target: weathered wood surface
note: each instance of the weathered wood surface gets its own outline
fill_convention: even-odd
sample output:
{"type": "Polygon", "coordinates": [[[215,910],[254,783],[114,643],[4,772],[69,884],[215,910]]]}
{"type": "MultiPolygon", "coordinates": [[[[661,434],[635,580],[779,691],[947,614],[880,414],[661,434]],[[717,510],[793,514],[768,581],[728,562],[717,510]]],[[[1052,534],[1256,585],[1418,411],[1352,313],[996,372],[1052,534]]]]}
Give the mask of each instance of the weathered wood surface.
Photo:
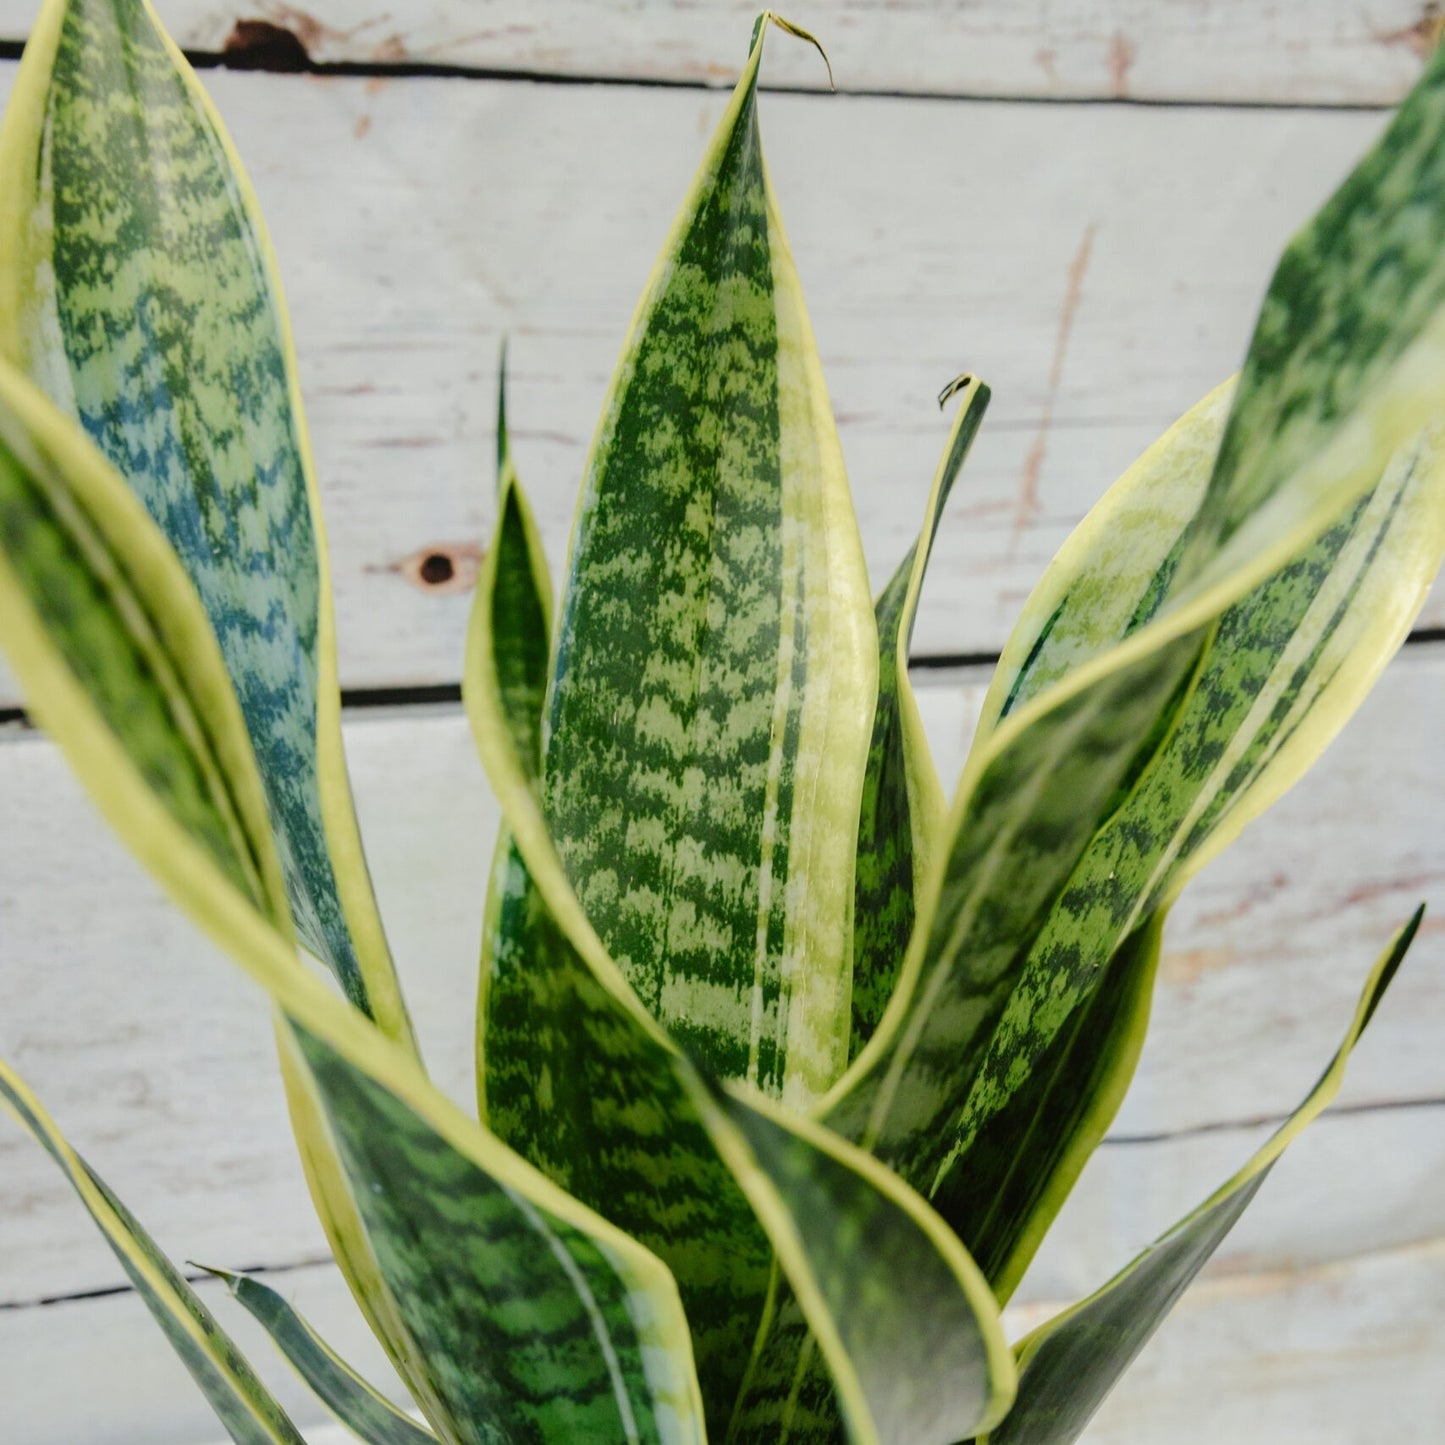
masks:
{"type": "MultiPolygon", "coordinates": [[[[933,0],[900,5],[883,0],[816,0],[788,10],[826,44],[840,89],[912,94],[1378,105],[1396,100],[1417,72],[1435,9],[1421,0],[1325,0],[1263,5],[1246,0],[933,0]]],[[[406,0],[405,5],[369,0],[157,0],[157,10],[183,47],[214,52],[248,39],[236,23],[261,20],[288,30],[316,63],[431,64],[545,74],[717,85],[730,83],[758,8],[755,0],[700,5],[670,0],[641,5],[587,0],[406,0]]],[[[768,66],[773,83],[817,87],[827,84],[820,61],[781,45],[768,66]]],[[[0,37],[14,40],[27,34],[38,0],[0,0],[0,37]]]]}
{"type": "MultiPolygon", "coordinates": [[[[1227,1176],[1247,1156],[1260,1131],[1238,1125],[1287,1112],[1312,1082],[1348,1019],[1361,978],[1391,929],[1445,877],[1445,840],[1436,821],[1445,768],[1432,741],[1445,687],[1445,655],[1417,646],[1390,668],[1375,697],[1311,778],[1198,882],[1172,926],[1150,1043],[1115,1133],[1162,1139],[1112,1144],[1084,1187],[1081,1223],[1043,1263],[1036,1288],[1051,1296],[1088,1287],[1227,1176]]],[[[24,734],[0,743],[0,787],[8,822],[0,837],[0,1049],[28,1078],[88,1158],[181,1255],[234,1264],[291,1264],[324,1254],[291,1153],[261,997],[162,900],[96,820],[49,742],[24,734]]],[[[470,1093],[470,1024],[482,889],[497,816],[457,709],[374,712],[347,723],[352,768],[380,899],[432,1070],[463,1101],[470,1093]]],[[[1280,1174],[1280,1210],[1261,1209],[1225,1249],[1226,1266],[1319,1260],[1445,1232],[1445,1110],[1421,1101],[1445,1100],[1445,949],[1438,929],[1423,936],[1358,1053],[1343,1099],[1359,1112],[1325,1124],[1280,1174]]],[[[0,1306],[117,1285],[120,1274],[42,1155],[14,1130],[0,1130],[0,1306]]],[[[955,776],[984,680],[977,671],[927,678],[921,699],[946,777],[955,776]]]]}
{"type": "MultiPolygon", "coordinates": [[[[915,642],[919,654],[996,652],[1046,560],[1101,491],[1163,427],[1237,365],[1275,255],[1383,124],[1380,114],[979,104],[777,95],[763,105],[772,165],[830,380],[871,564],[880,582],[907,547],[947,430],[932,398],[961,369],[975,369],[994,385],[993,410],[944,524],[915,642]]],[[[514,445],[559,569],[585,454],[630,313],[723,97],[709,93],[419,79],[395,80],[212,73],[206,76],[249,164],[273,230],[292,306],[331,534],[344,684],[353,689],[456,681],[467,606],[465,587],[427,588],[404,564],[436,546],[474,549],[490,524],[495,358],[501,333],[512,335],[514,445]]],[[[1435,599],[1425,620],[1445,623],[1445,600],[1435,599]]],[[[14,689],[0,682],[0,707],[15,704],[14,689]]]]}

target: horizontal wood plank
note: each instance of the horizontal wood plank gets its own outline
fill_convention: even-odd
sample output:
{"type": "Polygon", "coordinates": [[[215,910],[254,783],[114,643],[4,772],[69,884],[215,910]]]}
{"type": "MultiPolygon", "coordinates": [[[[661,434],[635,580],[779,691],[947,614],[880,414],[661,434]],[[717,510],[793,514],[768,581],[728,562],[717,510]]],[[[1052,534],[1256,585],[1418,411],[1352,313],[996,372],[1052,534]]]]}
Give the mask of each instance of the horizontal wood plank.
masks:
{"type": "MultiPolygon", "coordinates": [[[[290,1263],[325,1253],[292,1155],[262,998],[169,907],[94,818],[51,744],[32,734],[0,742],[0,788],[8,820],[0,836],[0,1052],[20,1069],[93,1164],[179,1254],[225,1264],[290,1263]]],[[[1308,1088],[1342,1032],[1370,960],[1421,896],[1438,899],[1445,855],[1437,814],[1445,767],[1432,741],[1445,696],[1445,650],[1415,648],[1389,668],[1376,695],[1318,770],[1198,882],[1172,920],[1150,1042],[1115,1133],[1160,1136],[1285,1114],[1308,1088]]],[[[351,764],[380,900],[430,1065],[442,1085],[464,1102],[470,1097],[470,1026],[484,878],[497,818],[459,711],[447,707],[356,715],[346,725],[351,764]]],[[[1260,1235],[1240,1234],[1236,1261],[1314,1260],[1444,1229],[1445,1111],[1362,1112],[1322,1127],[1278,1213],[1259,1201],[1260,1235]]],[[[1093,1283],[1243,1162],[1258,1131],[1231,1128],[1186,1138],[1112,1145],[1080,1218],[1037,1286],[1048,1295],[1093,1283]]],[[[0,1130],[0,1305],[116,1285],[119,1272],[41,1153],[12,1128],[0,1130]]],[[[1354,1108],[1444,1099],[1445,934],[1428,926],[1357,1054],[1343,1099],[1354,1108]]],[[[984,683],[978,670],[925,677],[920,697],[946,778],[956,776],[984,683]]]]}
{"type": "MultiPolygon", "coordinates": [[[[947,379],[971,368],[992,382],[996,401],[944,524],[916,635],[919,655],[996,653],[1049,556],[1105,487],[1162,428],[1238,364],[1274,256],[1383,125],[1375,113],[1004,105],[778,95],[763,106],[773,169],[825,361],[873,574],[881,583],[909,543],[948,426],[932,400],[947,379]]],[[[275,236],[294,316],[333,550],[343,684],[353,689],[451,683],[458,679],[470,573],[491,515],[495,362],[501,333],[511,334],[515,449],[557,570],[563,563],[577,481],[632,306],[724,99],[711,93],[448,80],[210,74],[206,77],[248,161],[275,236]],[[415,563],[436,548],[456,558],[452,582],[428,588],[415,563]]],[[[1445,624],[1445,598],[1435,597],[1425,621],[1445,624]]],[[[0,707],[16,705],[15,687],[0,680],[0,707]]],[[[0,64],[0,93],[14,75],[0,64]]]]}
{"type": "MultiPolygon", "coordinates": [[[[881,0],[813,0],[796,11],[827,47],[840,89],[916,94],[1272,103],[1380,104],[1395,101],[1415,75],[1429,42],[1432,8],[1418,0],[1336,0],[1265,6],[1244,0],[1080,0],[979,0],[900,5],[881,0]]],[[[725,0],[705,6],[680,0],[645,5],[583,0],[409,0],[402,6],[367,0],[156,0],[159,13],[183,47],[212,52],[263,40],[256,21],[287,31],[314,63],[441,65],[546,74],[716,85],[728,82],[739,63],[757,8],[753,0],[725,0]]],[[[784,41],[769,54],[767,75],[773,83],[823,88],[827,76],[819,59],[784,41]]],[[[0,37],[14,40],[26,35],[38,0],[0,0],[0,37]]]]}

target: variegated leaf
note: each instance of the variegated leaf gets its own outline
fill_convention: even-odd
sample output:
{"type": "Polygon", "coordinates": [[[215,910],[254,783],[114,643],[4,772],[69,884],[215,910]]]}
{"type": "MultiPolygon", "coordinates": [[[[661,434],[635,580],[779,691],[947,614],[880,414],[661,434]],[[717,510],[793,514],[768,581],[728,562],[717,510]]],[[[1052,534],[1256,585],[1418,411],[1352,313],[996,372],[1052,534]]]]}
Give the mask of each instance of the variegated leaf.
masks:
{"type": "Polygon", "coordinates": [[[917,892],[922,888],[935,836],[946,807],[908,675],[908,652],[919,596],[941,513],[986,411],[990,393],[982,382],[965,375],[947,388],[940,403],[963,392],[949,444],[930,493],[920,535],[874,604],[879,642],[879,689],[860,814],[855,878],[851,1058],[873,1033],[891,995],[913,927],[917,892]]]}
{"type": "Polygon", "coordinates": [[[6,1065],[0,1061],[0,1100],[35,1140],[47,1150],[95,1221],[138,1293],[237,1445],[304,1445],[301,1435],[193,1290],[131,1214],[71,1148],[26,1084],[6,1065]]]}
{"type": "Polygon", "coordinates": [[[833,1082],[847,1062],[854,846],[876,687],[877,651],[864,562],[819,362],[759,144],[756,86],[765,22],[647,289],[608,400],[583,484],[545,726],[544,798],[548,823],[588,918],[648,1009],[714,1075],[746,1080],[801,1107],[833,1082]]]}
{"type": "Polygon", "coordinates": [[[343,1266],[373,1320],[398,1333],[385,1342],[402,1365],[421,1363],[418,1401],[443,1437],[459,1445],[584,1429],[599,1438],[700,1442],[704,1433],[687,1328],[672,1277],[653,1255],[573,1200],[465,1116],[429,1084],[409,1050],[389,1039],[297,960],[268,829],[253,833],[236,820],[265,820],[264,801],[241,713],[204,612],[176,557],[122,480],[75,426],[7,364],[0,361],[0,639],[36,712],[116,828],[177,901],[266,988],[288,1021],[282,1027],[292,1108],[306,1125],[300,1137],[317,1200],[343,1266]]]}
{"type": "Polygon", "coordinates": [[[1418,912],[1376,963],[1345,1038],[1319,1081],[1295,1112],[1242,1169],[1194,1211],[1157,1240],[1099,1291],[1025,1337],[1016,1348],[1021,1370],[1018,1402],[1000,1426],[980,1440],[979,1445],[1068,1445],[1078,1438],[1107,1394],[1255,1196],[1280,1154],[1337,1094],[1349,1056],[1410,946],[1422,916],[1418,912]]]}
{"type": "MultiPolygon", "coordinates": [[[[1299,353],[1265,371],[1251,363],[1233,406],[1253,424],[1315,439],[1309,452],[1258,446],[1242,433],[1218,466],[1177,549],[1154,567],[1162,585],[1145,594],[1140,625],[985,730],[969,759],[929,897],[890,1008],[873,1039],[823,1105],[823,1116],[848,1137],[862,1142],[928,1194],[948,1171],[972,1090],[1048,915],[1100,829],[1130,794],[1192,691],[1221,615],[1294,565],[1383,478],[1392,455],[1419,434],[1445,392],[1445,349],[1433,347],[1437,311],[1411,306],[1380,319],[1393,333],[1383,340],[1375,326],[1322,339],[1307,325],[1298,330],[1299,353]],[[1277,385],[1278,372],[1309,383],[1277,385]],[[1273,395],[1277,414],[1260,408],[1273,395]]],[[[1294,307],[1304,278],[1300,257],[1318,262],[1317,290],[1334,295],[1341,277],[1352,277],[1366,250],[1426,269],[1416,278],[1426,293],[1445,286],[1445,264],[1437,250],[1405,244],[1427,222],[1445,231],[1445,92],[1445,59],[1437,58],[1390,128],[1324,213],[1295,241],[1266,303],[1266,316],[1294,307]]],[[[1272,345],[1267,325],[1255,344],[1272,345]]]]}
{"type": "Polygon", "coordinates": [[[411,1037],[361,852],[342,753],[331,600],[315,483],[297,385],[290,334],[270,246],[250,186],[200,85],[144,0],[47,0],[28,43],[0,136],[0,239],[7,262],[0,274],[0,349],[82,425],[130,484],[180,554],[216,631],[256,751],[295,925],[302,942],[330,966],[351,999],[398,1039],[411,1037]]]}
{"type": "Polygon", "coordinates": [[[201,1266],[227,1283],[233,1297],[264,1327],[283,1355],[332,1413],[365,1445],[436,1445],[436,1437],[398,1409],[347,1365],[324,1341],[283,1295],[252,1276],[201,1266]]]}
{"type": "MultiPolygon", "coordinates": [[[[1065,1126],[1067,1112],[1019,1114],[1013,1096],[1062,1032],[1077,1031],[1100,971],[1147,913],[1170,904],[1187,879],[1309,766],[1353,712],[1408,631],[1445,553],[1445,434],[1445,427],[1400,451],[1376,488],[1304,552],[1225,613],[1167,737],[1081,859],[1051,911],[992,1040],[982,1073],[973,1086],[953,1150],[931,1182],[930,1197],[976,1253],[1001,1296],[1012,1291],[1052,1216],[997,1208],[998,1181],[981,1159],[1052,1153],[1049,1131],[1065,1126]]],[[[1132,493],[1160,492],[1149,473],[1132,474],[1101,504],[1098,530],[1112,531],[1111,514],[1129,509],[1132,493]]],[[[1150,540],[1164,567],[1203,483],[1182,480],[1178,532],[1161,527],[1150,540]]],[[[1086,593],[1109,585],[1084,552],[1070,548],[1061,560],[1086,593]]],[[[1084,607],[1071,589],[1052,614],[1066,627],[1084,607]]],[[[1055,1208],[1063,1193],[1053,1187],[1045,1192],[1055,1208]]],[[[1017,685],[1033,683],[1026,668],[1017,685]]]]}
{"type": "Polygon", "coordinates": [[[500,802],[520,868],[508,875],[522,890],[495,910],[502,923],[487,985],[486,1100],[490,1124],[556,1179],[656,1251],[675,1271],[692,1327],[710,1426],[717,1438],[770,1440],[732,1419],[753,1339],[766,1335],[769,1247],[798,1301],[804,1324],[819,1336],[852,1439],[863,1442],[897,1438],[953,1440],[975,1428],[962,1422],[996,1417],[1010,1390],[994,1303],[975,1268],[926,1204],[866,1156],[796,1115],[730,1094],[720,1102],[641,1004],[585,917],[552,846],[519,740],[527,736],[526,721],[505,716],[508,707],[526,707],[527,690],[503,687],[502,651],[520,642],[505,612],[512,578],[525,571],[534,529],[516,484],[506,481],[495,539],[482,568],[468,644],[465,695],[477,742],[500,802]],[[902,1325],[926,1296],[937,1343],[917,1355],[908,1389],[892,1377],[891,1359],[879,1336],[839,1315],[858,1296],[902,1325]],[[845,1245],[862,1231],[873,1243],[842,1269],[845,1245]],[[911,1258],[913,1289],[899,1290],[897,1260],[911,1258]]]}

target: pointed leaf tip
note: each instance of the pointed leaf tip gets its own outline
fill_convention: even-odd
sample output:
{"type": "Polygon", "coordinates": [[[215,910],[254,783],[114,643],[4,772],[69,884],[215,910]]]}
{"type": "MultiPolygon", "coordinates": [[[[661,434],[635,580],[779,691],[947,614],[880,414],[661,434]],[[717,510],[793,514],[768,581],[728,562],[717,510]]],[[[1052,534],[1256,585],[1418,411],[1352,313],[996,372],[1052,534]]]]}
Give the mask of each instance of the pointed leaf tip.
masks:
{"type": "Polygon", "coordinates": [[[785,33],[805,41],[813,46],[823,59],[828,75],[830,91],[836,93],[837,89],[829,58],[820,41],[809,31],[773,11],[766,10],[761,12],[755,21],[749,46],[750,55],[759,47],[768,22],[774,25],[785,33]]]}

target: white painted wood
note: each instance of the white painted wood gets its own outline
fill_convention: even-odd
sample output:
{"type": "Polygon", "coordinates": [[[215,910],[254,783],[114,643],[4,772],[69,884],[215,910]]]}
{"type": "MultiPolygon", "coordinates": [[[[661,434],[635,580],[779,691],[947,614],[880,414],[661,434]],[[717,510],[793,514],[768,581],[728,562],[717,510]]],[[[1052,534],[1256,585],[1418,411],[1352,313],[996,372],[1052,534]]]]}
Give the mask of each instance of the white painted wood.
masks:
{"type": "MultiPolygon", "coordinates": [[[[921,94],[1359,104],[1391,103],[1414,78],[1427,43],[1430,8],[1419,0],[1299,0],[1261,5],[1245,0],[936,0],[904,6],[869,0],[813,0],[796,11],[827,47],[839,88],[921,94]]],[[[310,0],[303,6],[269,0],[158,0],[157,9],[182,46],[221,51],[239,20],[265,20],[292,31],[316,62],[419,63],[581,76],[726,84],[744,52],[756,11],[754,0],[701,5],[661,0],[643,5],[582,0],[409,0],[404,6],[372,0],[310,0]]],[[[766,64],[773,84],[825,86],[823,63],[796,44],[776,36],[766,64]]],[[[37,0],[0,0],[0,38],[26,34],[37,0]]]]}
{"type": "MultiPolygon", "coordinates": [[[[0,1436],[10,1445],[204,1445],[225,1433],[137,1295],[128,1293],[0,1313],[0,1436]]],[[[404,1390],[355,1307],[338,1271],[329,1264],[267,1274],[266,1282],[286,1295],[337,1351],[371,1381],[401,1402],[404,1390]]],[[[201,1280],[195,1287],[312,1445],[354,1445],[354,1437],[338,1428],[243,1308],[231,1301],[217,1280],[201,1280]]]]}
{"type": "MultiPolygon", "coordinates": [[[[919,654],[995,652],[1050,555],[1094,499],[1152,437],[1238,363],[1276,253],[1383,125],[1379,114],[1039,106],[776,95],[763,104],[771,160],[833,393],[874,577],[881,582],[907,548],[948,428],[932,400],[943,381],[970,367],[994,384],[993,410],[944,523],[915,641],[919,654]]],[[[397,567],[434,544],[476,546],[490,522],[495,355],[501,332],[512,335],[514,447],[559,569],[585,453],[634,302],[724,98],[714,93],[444,81],[210,74],[206,76],[249,164],[273,230],[293,309],[333,548],[343,681],[348,688],[456,681],[467,608],[465,591],[426,592],[397,567]]],[[[1435,600],[1428,620],[1445,622],[1445,601],[1435,600]]]]}

